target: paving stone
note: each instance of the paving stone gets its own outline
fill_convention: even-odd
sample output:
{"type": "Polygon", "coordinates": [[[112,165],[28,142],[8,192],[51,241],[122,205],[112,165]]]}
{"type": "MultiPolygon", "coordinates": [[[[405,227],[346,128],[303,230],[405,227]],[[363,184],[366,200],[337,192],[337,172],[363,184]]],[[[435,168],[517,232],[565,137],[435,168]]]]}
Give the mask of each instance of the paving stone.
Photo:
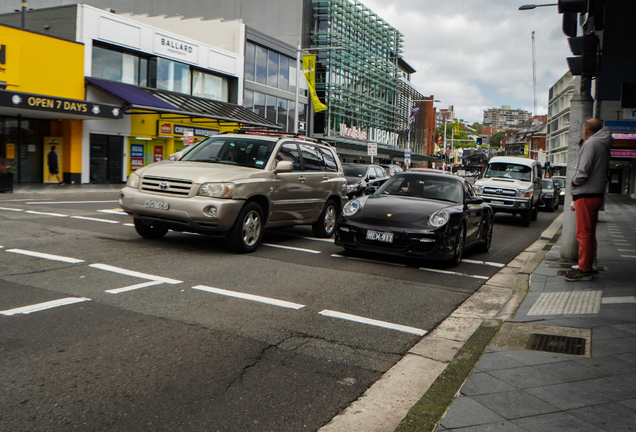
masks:
{"type": "Polygon", "coordinates": [[[627,332],[634,334],[636,334],[636,323],[630,323],[628,324],[624,324],[616,325],[615,327],[619,330],[627,332]]]}
{"type": "Polygon", "coordinates": [[[603,326],[599,327],[594,327],[592,334],[592,340],[594,343],[598,341],[612,339],[616,339],[628,337],[634,334],[619,329],[617,326],[603,326]]]}
{"type": "Polygon", "coordinates": [[[440,424],[448,429],[491,423],[499,421],[504,421],[504,419],[489,409],[480,404],[471,398],[460,396],[453,403],[440,424]]]}
{"type": "Polygon", "coordinates": [[[490,374],[494,377],[518,389],[524,389],[563,383],[565,381],[556,376],[550,375],[543,372],[530,366],[525,367],[495,371],[491,371],[490,374]]]}
{"type": "Polygon", "coordinates": [[[506,369],[520,367],[524,366],[524,363],[517,361],[506,355],[507,351],[502,352],[486,353],[482,358],[478,364],[476,368],[481,371],[488,372],[488,371],[506,369]]]}
{"type": "Polygon", "coordinates": [[[631,338],[612,339],[606,340],[594,341],[592,348],[592,357],[601,357],[611,355],[636,352],[636,337],[629,337],[631,338]]]}
{"type": "Polygon", "coordinates": [[[552,405],[521,390],[510,391],[472,397],[473,399],[505,418],[509,420],[518,418],[543,414],[559,411],[557,407],[552,405]]]}
{"type": "Polygon", "coordinates": [[[534,368],[543,372],[560,378],[564,382],[571,382],[611,376],[611,373],[608,372],[601,369],[579,363],[575,361],[564,361],[566,362],[553,363],[533,366],[534,368]]]}
{"type": "Polygon", "coordinates": [[[636,371],[636,362],[632,362],[630,358],[628,357],[624,359],[622,357],[633,355],[631,353],[618,356],[612,356],[596,358],[597,357],[587,358],[583,358],[572,360],[578,363],[598,370],[605,374],[610,375],[631,372],[636,371]]]}
{"type": "Polygon", "coordinates": [[[626,400],[618,402],[619,403],[622,405],[627,407],[635,411],[636,413],[636,399],[629,399],[631,400],[626,400]]]}
{"type": "Polygon", "coordinates": [[[605,431],[625,431],[636,430],[636,411],[618,403],[611,403],[592,406],[568,411],[573,415],[588,423],[592,424],[605,431]]]}
{"type": "Polygon", "coordinates": [[[467,396],[472,396],[477,395],[494,393],[498,392],[515,390],[513,387],[486,373],[475,373],[470,378],[466,384],[462,387],[461,393],[467,396]]]}
{"type": "Polygon", "coordinates": [[[452,432],[526,432],[526,430],[521,428],[513,423],[507,421],[499,422],[470,427],[455,429],[452,430],[452,432]]]}
{"type": "Polygon", "coordinates": [[[530,432],[601,432],[602,430],[566,413],[558,413],[514,420],[515,421],[512,422],[530,432]]]}
{"type": "Polygon", "coordinates": [[[609,402],[611,399],[594,390],[589,384],[591,380],[587,381],[560,384],[549,386],[527,389],[526,392],[563,410],[576,408],[609,402]]]}
{"type": "Polygon", "coordinates": [[[509,351],[503,354],[525,365],[534,365],[567,361],[571,360],[573,356],[543,352],[533,351],[513,351],[509,351]]]}

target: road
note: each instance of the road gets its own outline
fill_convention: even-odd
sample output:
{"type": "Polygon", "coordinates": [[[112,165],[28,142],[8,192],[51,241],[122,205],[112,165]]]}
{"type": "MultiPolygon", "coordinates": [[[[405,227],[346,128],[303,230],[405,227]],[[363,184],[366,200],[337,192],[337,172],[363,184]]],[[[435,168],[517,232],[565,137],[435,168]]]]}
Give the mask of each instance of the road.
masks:
{"type": "Polygon", "coordinates": [[[358,397],[427,332],[431,331],[488,279],[535,240],[560,212],[544,213],[528,228],[520,227],[520,218],[497,214],[492,249],[486,254],[467,252],[464,263],[454,269],[438,263],[383,256],[348,254],[328,240],[312,238],[310,229],[303,227],[267,232],[263,246],[250,255],[233,255],[222,240],[192,234],[171,232],[161,240],[144,240],[135,233],[131,218],[118,210],[117,192],[57,195],[0,195],[0,371],[0,431],[315,431],[358,397]]]}

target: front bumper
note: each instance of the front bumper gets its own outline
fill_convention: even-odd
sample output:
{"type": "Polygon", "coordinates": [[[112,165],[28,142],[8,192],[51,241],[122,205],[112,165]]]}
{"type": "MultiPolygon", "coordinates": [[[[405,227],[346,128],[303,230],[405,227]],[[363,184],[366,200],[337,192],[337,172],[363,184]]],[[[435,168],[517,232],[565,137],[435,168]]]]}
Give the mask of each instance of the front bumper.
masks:
{"type": "Polygon", "coordinates": [[[122,209],[134,217],[146,221],[151,221],[177,231],[191,231],[214,234],[228,232],[233,225],[239,213],[245,202],[244,200],[218,199],[198,196],[190,197],[177,197],[143,192],[129,187],[124,187],[121,191],[119,201],[122,209]],[[149,208],[146,203],[150,201],[167,204],[167,210],[159,208],[149,208]],[[210,215],[211,208],[217,208],[214,216],[210,215]]]}
{"type": "Polygon", "coordinates": [[[531,209],[531,200],[529,199],[514,198],[488,195],[480,195],[478,196],[484,200],[484,203],[489,204],[492,209],[497,212],[508,213],[517,213],[531,209]]]}
{"type": "Polygon", "coordinates": [[[337,227],[335,235],[335,244],[347,249],[386,254],[408,257],[424,257],[430,259],[447,259],[453,257],[456,234],[455,230],[447,231],[417,231],[391,230],[384,226],[365,225],[342,220],[337,227]],[[393,243],[387,243],[376,240],[368,240],[366,236],[368,230],[393,233],[393,243]]]}

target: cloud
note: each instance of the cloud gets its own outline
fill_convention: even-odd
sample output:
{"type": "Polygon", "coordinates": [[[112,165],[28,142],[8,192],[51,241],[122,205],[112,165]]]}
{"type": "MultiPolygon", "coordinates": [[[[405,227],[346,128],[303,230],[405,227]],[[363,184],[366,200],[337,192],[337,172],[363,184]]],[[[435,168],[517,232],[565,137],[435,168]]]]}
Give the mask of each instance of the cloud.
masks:
{"type": "Polygon", "coordinates": [[[561,31],[561,17],[554,7],[544,7],[529,11],[519,11],[518,6],[533,2],[529,0],[395,0],[389,3],[384,0],[362,0],[365,5],[404,35],[404,59],[418,71],[412,77],[412,83],[424,95],[433,95],[442,102],[436,105],[442,109],[453,104],[457,116],[470,122],[483,121],[483,113],[485,109],[507,105],[532,112],[534,106],[532,57],[532,32],[535,31],[537,114],[546,114],[549,88],[567,71],[566,57],[570,55],[566,38],[561,31]]]}

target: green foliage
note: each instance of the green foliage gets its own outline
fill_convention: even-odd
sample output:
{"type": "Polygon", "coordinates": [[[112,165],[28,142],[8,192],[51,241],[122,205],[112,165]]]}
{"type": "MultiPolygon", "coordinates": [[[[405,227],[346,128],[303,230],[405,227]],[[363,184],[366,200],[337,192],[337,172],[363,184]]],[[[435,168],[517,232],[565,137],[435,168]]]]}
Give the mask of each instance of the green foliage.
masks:
{"type": "Polygon", "coordinates": [[[502,132],[498,132],[491,136],[488,142],[490,146],[500,147],[501,143],[501,141],[505,136],[505,132],[501,131],[502,132]]]}
{"type": "Polygon", "coordinates": [[[0,158],[0,174],[9,174],[13,175],[16,171],[14,166],[5,163],[4,159],[0,158]]]}
{"type": "Polygon", "coordinates": [[[475,131],[477,135],[481,135],[482,130],[483,126],[483,125],[477,122],[476,122],[471,125],[471,126],[475,131]]]}

